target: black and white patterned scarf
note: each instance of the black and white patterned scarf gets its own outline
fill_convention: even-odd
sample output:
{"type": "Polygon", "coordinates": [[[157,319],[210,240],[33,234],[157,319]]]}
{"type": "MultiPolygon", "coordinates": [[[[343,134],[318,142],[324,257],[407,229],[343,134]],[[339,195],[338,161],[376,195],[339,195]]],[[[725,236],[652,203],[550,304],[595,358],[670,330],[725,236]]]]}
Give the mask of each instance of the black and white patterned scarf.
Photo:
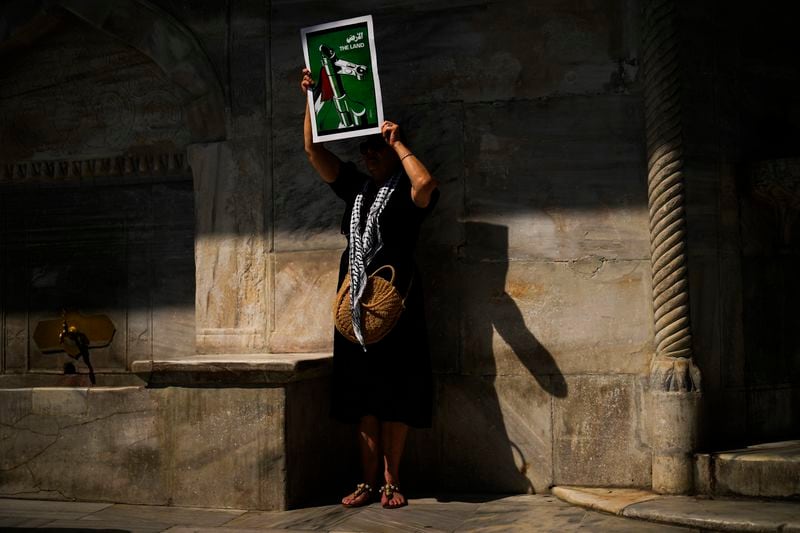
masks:
{"type": "Polygon", "coordinates": [[[371,184],[368,180],[355,200],[350,219],[350,239],[349,260],[351,283],[350,287],[351,311],[354,334],[365,351],[366,347],[363,336],[360,301],[365,290],[367,279],[367,269],[371,262],[383,245],[379,224],[379,218],[395,189],[400,177],[400,173],[393,176],[380,187],[376,197],[369,210],[362,233],[361,224],[365,195],[371,184]]]}

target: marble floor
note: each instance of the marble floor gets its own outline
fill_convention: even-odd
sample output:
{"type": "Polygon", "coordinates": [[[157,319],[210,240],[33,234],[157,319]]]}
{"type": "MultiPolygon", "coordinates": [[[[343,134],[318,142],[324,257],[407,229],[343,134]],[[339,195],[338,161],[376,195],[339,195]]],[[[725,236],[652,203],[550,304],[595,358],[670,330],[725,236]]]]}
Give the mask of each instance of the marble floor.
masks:
{"type": "Polygon", "coordinates": [[[572,506],[548,495],[519,495],[515,496],[465,496],[412,499],[408,507],[388,511],[376,504],[356,509],[346,509],[338,505],[315,507],[282,512],[164,507],[100,503],[44,501],[40,500],[0,499],[0,530],[9,531],[36,528],[52,531],[104,530],[114,532],[204,532],[208,531],[333,532],[558,532],[684,532],[693,530],[603,514],[572,506]]]}

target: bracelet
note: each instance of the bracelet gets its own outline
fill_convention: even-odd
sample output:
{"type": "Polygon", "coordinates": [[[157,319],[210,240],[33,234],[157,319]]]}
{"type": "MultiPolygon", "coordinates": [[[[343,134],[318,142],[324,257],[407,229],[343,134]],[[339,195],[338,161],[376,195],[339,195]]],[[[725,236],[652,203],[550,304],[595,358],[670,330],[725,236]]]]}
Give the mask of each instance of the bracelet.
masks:
{"type": "Polygon", "coordinates": [[[408,157],[413,156],[414,154],[410,152],[400,158],[400,161],[402,161],[408,157]]]}

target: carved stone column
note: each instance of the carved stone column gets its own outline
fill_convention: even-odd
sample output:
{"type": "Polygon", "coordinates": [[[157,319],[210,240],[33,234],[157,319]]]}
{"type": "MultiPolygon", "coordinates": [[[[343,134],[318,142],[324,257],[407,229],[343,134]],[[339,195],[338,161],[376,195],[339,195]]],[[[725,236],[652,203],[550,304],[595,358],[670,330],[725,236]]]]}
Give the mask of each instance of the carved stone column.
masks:
{"type": "Polygon", "coordinates": [[[652,471],[652,489],[661,493],[686,493],[692,489],[692,456],[696,443],[697,414],[700,395],[700,375],[692,360],[685,230],[681,104],[675,0],[649,0],[645,2],[643,56],[645,111],[648,165],[648,199],[649,203],[656,351],[651,367],[647,405],[648,423],[653,454],[652,471]]]}

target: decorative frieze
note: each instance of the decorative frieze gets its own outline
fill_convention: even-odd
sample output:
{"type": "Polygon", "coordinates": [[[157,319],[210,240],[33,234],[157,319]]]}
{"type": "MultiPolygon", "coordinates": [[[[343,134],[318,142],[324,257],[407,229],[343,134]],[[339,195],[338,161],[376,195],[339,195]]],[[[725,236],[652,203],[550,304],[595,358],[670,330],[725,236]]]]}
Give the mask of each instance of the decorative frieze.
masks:
{"type": "Polygon", "coordinates": [[[45,179],[67,180],[71,178],[129,176],[151,177],[168,176],[187,176],[191,173],[185,152],[133,154],[102,158],[47,161],[24,161],[0,163],[0,181],[21,181],[45,179]]]}

